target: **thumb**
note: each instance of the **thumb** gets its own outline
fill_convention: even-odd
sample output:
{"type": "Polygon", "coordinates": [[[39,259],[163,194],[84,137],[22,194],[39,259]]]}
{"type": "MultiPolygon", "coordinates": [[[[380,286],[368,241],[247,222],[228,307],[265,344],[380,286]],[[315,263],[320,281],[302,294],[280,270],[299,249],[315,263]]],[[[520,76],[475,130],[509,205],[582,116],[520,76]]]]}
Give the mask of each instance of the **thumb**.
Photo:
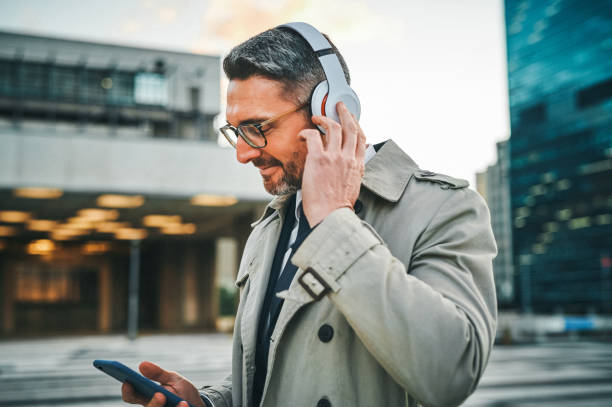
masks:
{"type": "Polygon", "coordinates": [[[139,369],[142,374],[149,379],[154,380],[162,384],[166,384],[174,382],[179,378],[178,374],[163,369],[159,366],[153,363],[145,361],[139,365],[139,369]]]}

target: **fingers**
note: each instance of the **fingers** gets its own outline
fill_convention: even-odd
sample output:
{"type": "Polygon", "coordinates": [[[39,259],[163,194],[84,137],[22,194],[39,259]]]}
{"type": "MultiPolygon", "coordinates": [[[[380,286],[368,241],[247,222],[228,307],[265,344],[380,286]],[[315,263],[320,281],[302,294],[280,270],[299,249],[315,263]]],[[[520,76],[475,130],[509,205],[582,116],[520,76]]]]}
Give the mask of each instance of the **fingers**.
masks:
{"type": "Polygon", "coordinates": [[[340,124],[334,120],[328,117],[324,116],[313,116],[311,120],[316,125],[321,126],[325,130],[326,142],[326,149],[330,151],[340,151],[342,144],[342,128],[340,124]]]}
{"type": "MultiPolygon", "coordinates": [[[[138,393],[130,383],[125,382],[122,386],[122,399],[126,402],[132,404],[139,404],[146,407],[165,407],[166,399],[165,395],[159,392],[155,393],[150,400],[144,396],[138,393]]],[[[143,375],[162,384],[168,384],[177,382],[183,379],[181,376],[176,373],[167,371],[156,365],[150,362],[142,362],[139,367],[139,369],[143,375]]],[[[184,401],[176,405],[179,407],[189,407],[188,403],[184,401]]],[[[175,392],[174,388],[169,390],[175,392]]]]}
{"type": "Polygon", "coordinates": [[[356,119],[343,102],[339,102],[336,107],[338,115],[340,119],[340,124],[328,117],[322,116],[312,116],[313,123],[321,127],[325,130],[327,138],[327,150],[337,151],[341,149],[347,153],[353,154],[358,158],[363,158],[365,155],[365,147],[366,143],[364,133],[356,119]]]}
{"type": "Polygon", "coordinates": [[[323,144],[322,138],[320,133],[312,129],[306,130],[299,134],[307,141],[309,152],[322,152],[326,150],[330,152],[341,152],[346,156],[354,157],[360,168],[361,176],[365,171],[365,163],[366,139],[363,131],[354,115],[351,113],[343,102],[339,102],[336,107],[341,124],[327,117],[323,116],[313,116],[311,121],[315,124],[323,128],[327,137],[327,145],[323,144]]]}
{"type": "Polygon", "coordinates": [[[306,141],[309,154],[310,153],[321,153],[324,149],[322,140],[321,135],[319,131],[314,129],[304,129],[298,134],[300,138],[306,141]]]}
{"type": "Polygon", "coordinates": [[[343,141],[342,146],[343,150],[349,153],[355,154],[358,138],[358,125],[354,117],[350,112],[344,103],[339,102],[336,107],[337,112],[340,119],[341,127],[342,127],[343,141]]]}
{"type": "Polygon", "coordinates": [[[121,390],[122,394],[122,399],[126,402],[132,404],[139,404],[144,406],[148,400],[144,397],[135,391],[132,385],[128,383],[123,383],[121,390]]]}
{"type": "Polygon", "coordinates": [[[175,382],[180,378],[176,373],[167,371],[163,369],[159,366],[153,363],[145,361],[139,365],[139,369],[142,374],[149,379],[154,380],[162,384],[166,384],[175,382]]]}
{"type": "Polygon", "coordinates": [[[146,407],[163,407],[165,406],[166,398],[163,394],[158,392],[154,394],[150,401],[146,404],[146,407]]]}
{"type": "Polygon", "coordinates": [[[366,144],[366,138],[364,133],[362,129],[357,122],[358,133],[357,131],[356,155],[356,156],[359,161],[359,162],[363,163],[365,158],[366,144]]]}

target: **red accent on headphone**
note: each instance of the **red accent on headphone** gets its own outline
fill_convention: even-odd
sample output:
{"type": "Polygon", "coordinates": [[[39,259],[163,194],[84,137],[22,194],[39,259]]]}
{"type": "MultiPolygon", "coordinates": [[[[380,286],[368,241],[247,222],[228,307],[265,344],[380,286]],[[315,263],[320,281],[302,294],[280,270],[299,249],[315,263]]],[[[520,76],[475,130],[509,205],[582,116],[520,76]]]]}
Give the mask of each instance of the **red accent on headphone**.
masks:
{"type": "Polygon", "coordinates": [[[326,94],[323,99],[321,107],[322,116],[326,116],[326,112],[325,108],[328,95],[329,94],[326,94]]]}

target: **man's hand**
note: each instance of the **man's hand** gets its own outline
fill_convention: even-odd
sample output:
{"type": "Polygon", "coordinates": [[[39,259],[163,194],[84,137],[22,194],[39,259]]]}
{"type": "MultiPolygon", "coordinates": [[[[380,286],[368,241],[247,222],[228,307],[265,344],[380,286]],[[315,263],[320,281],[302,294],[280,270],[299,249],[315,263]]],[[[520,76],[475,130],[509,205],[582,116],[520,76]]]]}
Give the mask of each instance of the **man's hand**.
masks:
{"type": "MultiPolygon", "coordinates": [[[[205,405],[201,398],[197,389],[193,384],[177,373],[164,370],[160,367],[150,362],[144,361],[139,366],[139,370],[145,377],[158,382],[167,390],[174,393],[194,406],[205,407],[205,405]]],[[[148,407],[164,407],[167,398],[161,393],[156,393],[150,400],[139,394],[135,390],[129,383],[122,384],[122,397],[125,402],[133,404],[138,404],[148,407]]],[[[187,402],[181,402],[176,407],[188,407],[187,402]]]]}
{"type": "Polygon", "coordinates": [[[311,227],[317,225],[331,212],[342,207],[353,207],[359,195],[361,180],[364,172],[365,142],[365,136],[357,121],[341,101],[336,107],[341,124],[327,117],[321,116],[313,116],[311,121],[325,129],[326,135],[321,134],[317,129],[304,129],[298,135],[306,141],[308,149],[302,181],[302,199],[304,212],[311,227]]]}

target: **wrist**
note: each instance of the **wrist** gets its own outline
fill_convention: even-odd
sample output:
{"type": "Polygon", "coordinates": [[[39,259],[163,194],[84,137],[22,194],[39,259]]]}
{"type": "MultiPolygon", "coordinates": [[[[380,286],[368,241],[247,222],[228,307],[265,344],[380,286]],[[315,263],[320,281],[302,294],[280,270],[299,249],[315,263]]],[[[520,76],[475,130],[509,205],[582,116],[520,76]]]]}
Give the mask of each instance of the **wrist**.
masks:
{"type": "Polygon", "coordinates": [[[338,209],[347,208],[354,212],[354,206],[350,204],[346,203],[347,204],[336,205],[338,206],[329,207],[325,210],[323,210],[318,213],[314,213],[307,217],[310,227],[313,228],[324,220],[328,216],[333,212],[338,209]]]}

